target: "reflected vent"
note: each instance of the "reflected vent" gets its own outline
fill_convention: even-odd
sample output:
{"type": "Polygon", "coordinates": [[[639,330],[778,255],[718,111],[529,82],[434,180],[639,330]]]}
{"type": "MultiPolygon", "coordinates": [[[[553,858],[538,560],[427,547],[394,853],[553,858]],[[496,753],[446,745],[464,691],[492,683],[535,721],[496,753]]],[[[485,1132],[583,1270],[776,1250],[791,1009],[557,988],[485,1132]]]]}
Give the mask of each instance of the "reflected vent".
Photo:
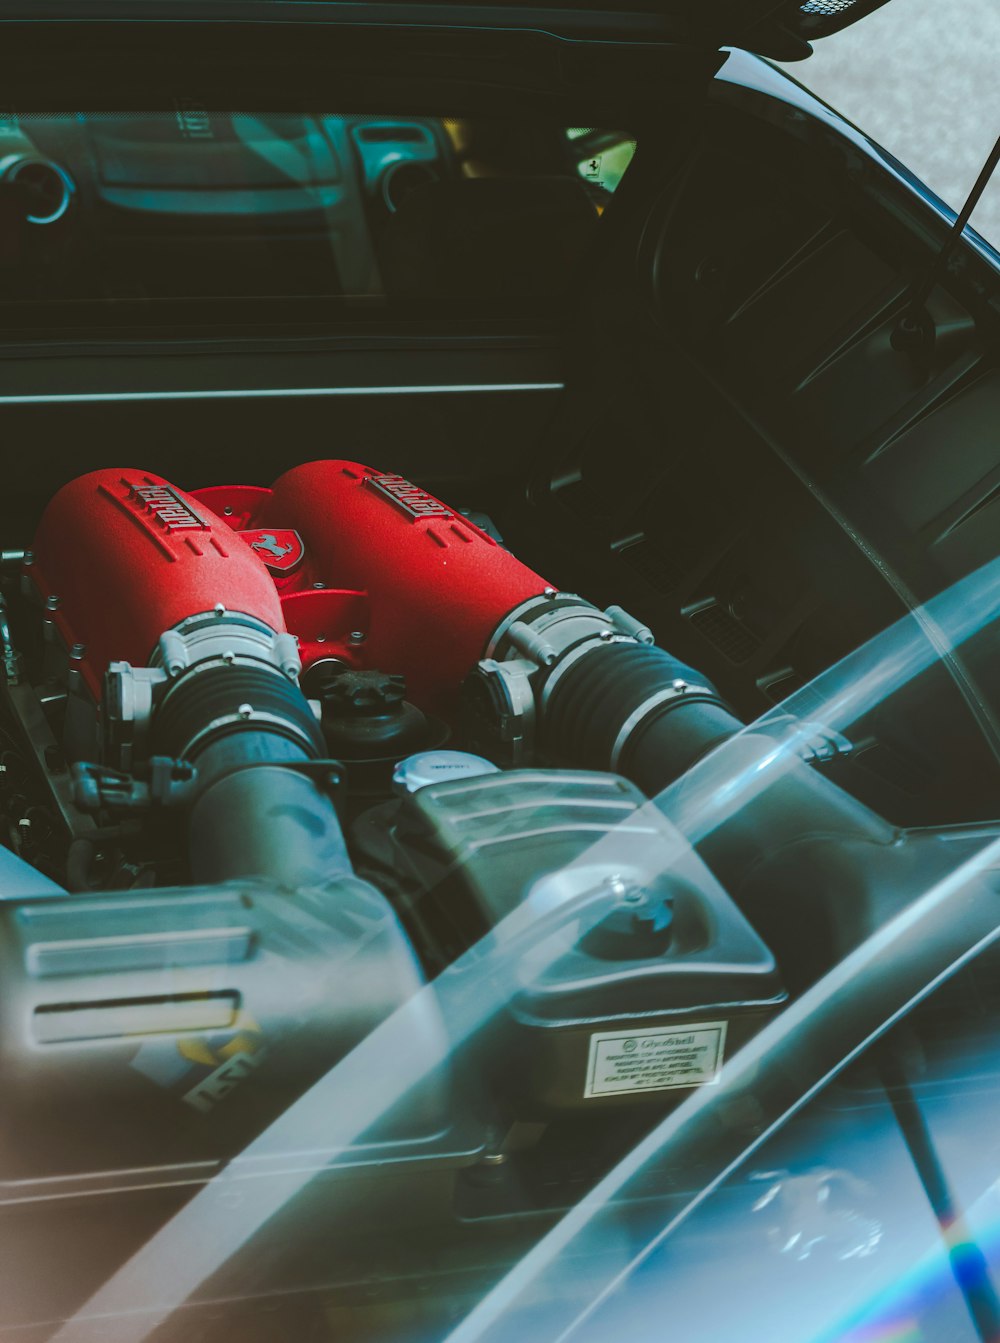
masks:
{"type": "Polygon", "coordinates": [[[693,607],[686,608],[683,613],[698,632],[716,648],[728,661],[738,664],[747,662],[759,648],[759,639],[713,597],[712,598],[693,607]]]}

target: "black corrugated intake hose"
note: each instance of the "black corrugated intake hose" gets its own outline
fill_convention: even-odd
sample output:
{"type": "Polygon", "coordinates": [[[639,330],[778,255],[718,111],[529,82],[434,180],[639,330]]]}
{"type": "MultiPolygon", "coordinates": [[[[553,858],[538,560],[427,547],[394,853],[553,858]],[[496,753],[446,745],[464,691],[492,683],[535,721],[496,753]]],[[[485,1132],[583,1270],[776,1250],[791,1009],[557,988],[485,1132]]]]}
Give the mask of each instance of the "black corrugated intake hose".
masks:
{"type": "Polygon", "coordinates": [[[292,680],[263,664],[259,667],[216,666],[191,672],[174,685],[156,714],[153,726],[153,753],[188,760],[197,767],[197,783],[187,819],[191,878],[205,883],[252,877],[264,877],[294,890],[352,870],[333,801],[310,774],[309,765],[326,755],[322,734],[304,694],[292,680]]]}
{"type": "MultiPolygon", "coordinates": [[[[656,646],[609,642],[568,665],[553,686],[542,720],[542,744],[546,755],[565,764],[615,771],[630,779],[654,800],[715,748],[743,731],[743,723],[727,708],[708,680],[656,646]]],[[[775,853],[805,837],[827,836],[889,846],[897,836],[893,827],[801,760],[786,761],[781,772],[767,768],[776,747],[775,739],[762,733],[746,732],[728,751],[720,781],[729,790],[741,780],[767,784],[736,791],[744,799],[696,841],[703,856],[733,895],[775,853]]]]}
{"type": "Polygon", "coordinates": [[[739,732],[744,725],[726,708],[717,692],[704,677],[655,645],[612,643],[594,648],[564,670],[553,687],[542,721],[542,746],[547,755],[593,769],[613,769],[631,779],[652,798],[677,779],[713,747],[739,732]]]}

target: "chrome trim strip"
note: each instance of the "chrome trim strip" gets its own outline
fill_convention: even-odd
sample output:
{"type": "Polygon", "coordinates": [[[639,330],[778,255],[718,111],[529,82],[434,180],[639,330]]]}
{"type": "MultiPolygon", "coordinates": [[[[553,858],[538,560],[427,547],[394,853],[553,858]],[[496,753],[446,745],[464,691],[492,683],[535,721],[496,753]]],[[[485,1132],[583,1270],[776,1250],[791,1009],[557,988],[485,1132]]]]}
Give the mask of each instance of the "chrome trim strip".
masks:
{"type": "Polygon", "coordinates": [[[311,387],[179,390],[45,394],[0,394],[0,405],[111,402],[297,397],[382,396],[438,394],[467,394],[565,390],[565,382],[540,382],[534,383],[463,384],[330,387],[311,387]]]}

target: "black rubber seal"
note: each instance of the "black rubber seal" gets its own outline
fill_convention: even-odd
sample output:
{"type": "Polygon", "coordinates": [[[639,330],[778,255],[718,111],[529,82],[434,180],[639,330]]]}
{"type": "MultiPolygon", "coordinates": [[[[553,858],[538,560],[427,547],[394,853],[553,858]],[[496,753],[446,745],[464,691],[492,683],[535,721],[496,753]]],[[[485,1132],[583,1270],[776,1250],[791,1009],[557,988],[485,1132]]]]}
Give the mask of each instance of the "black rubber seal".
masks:
{"type": "Polygon", "coordinates": [[[682,774],[710,748],[742,727],[703,676],[656,646],[621,643],[597,647],[566,669],[553,689],[542,724],[542,748],[549,759],[597,770],[610,769],[613,751],[623,726],[637,709],[679,679],[693,688],[658,705],[632,732],[616,768],[652,796],[682,774]]]}
{"type": "Polygon", "coordinates": [[[247,731],[271,733],[289,737],[315,758],[325,756],[326,748],[319,725],[307,700],[298,686],[281,673],[263,666],[218,666],[184,675],[169,691],[155,714],[152,737],[152,754],[191,759],[190,744],[199,738],[195,756],[210,743],[229,733],[247,731]],[[242,704],[249,704],[259,714],[266,714],[277,721],[264,723],[254,718],[243,720],[234,717],[242,704]],[[216,732],[202,736],[209,723],[231,715],[233,719],[222,724],[216,732]]]}

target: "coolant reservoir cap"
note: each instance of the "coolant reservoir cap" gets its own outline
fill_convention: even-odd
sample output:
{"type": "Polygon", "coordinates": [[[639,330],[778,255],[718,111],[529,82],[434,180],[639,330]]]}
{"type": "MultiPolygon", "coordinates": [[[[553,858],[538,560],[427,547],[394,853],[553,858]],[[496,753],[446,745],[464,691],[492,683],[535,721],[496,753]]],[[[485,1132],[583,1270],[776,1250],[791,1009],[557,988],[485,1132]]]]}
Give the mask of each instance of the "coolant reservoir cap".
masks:
{"type": "Polygon", "coordinates": [[[436,750],[411,755],[397,764],[393,774],[393,789],[397,794],[404,796],[432,784],[448,782],[499,772],[497,766],[482,757],[460,751],[436,750]]]}

